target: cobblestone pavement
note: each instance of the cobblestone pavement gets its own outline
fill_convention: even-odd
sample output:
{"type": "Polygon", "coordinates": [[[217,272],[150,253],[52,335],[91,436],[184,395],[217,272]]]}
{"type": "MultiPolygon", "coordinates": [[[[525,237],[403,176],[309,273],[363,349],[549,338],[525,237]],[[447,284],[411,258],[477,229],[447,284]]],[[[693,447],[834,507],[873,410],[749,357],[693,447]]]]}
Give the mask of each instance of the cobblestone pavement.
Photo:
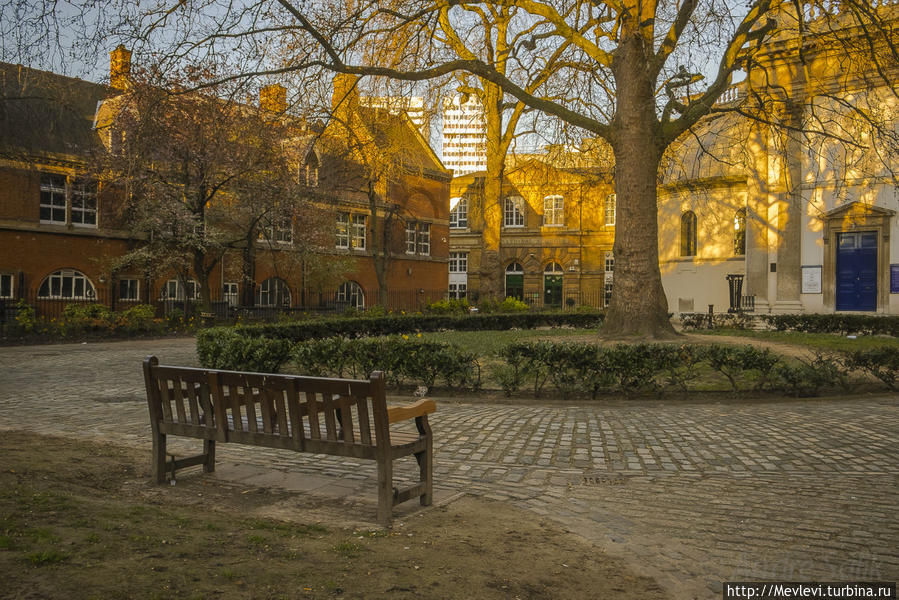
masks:
{"type": "MultiPolygon", "coordinates": [[[[507,405],[442,401],[431,423],[435,431],[436,485],[443,495],[461,492],[509,502],[554,519],[605,550],[632,559],[638,571],[654,576],[676,598],[720,597],[721,582],[769,579],[800,581],[897,580],[899,575],[899,402],[895,396],[733,404],[643,402],[575,405],[507,405]]],[[[170,364],[196,364],[192,338],[87,344],[0,348],[0,427],[118,442],[149,450],[149,428],[140,369],[140,359],[152,352],[170,364]]],[[[273,450],[225,445],[219,449],[222,473],[231,465],[247,465],[334,479],[338,485],[375,488],[374,465],[333,457],[301,455],[273,450]]],[[[400,476],[412,476],[414,461],[399,471],[400,476]]],[[[188,442],[175,442],[176,452],[188,442]]]]}

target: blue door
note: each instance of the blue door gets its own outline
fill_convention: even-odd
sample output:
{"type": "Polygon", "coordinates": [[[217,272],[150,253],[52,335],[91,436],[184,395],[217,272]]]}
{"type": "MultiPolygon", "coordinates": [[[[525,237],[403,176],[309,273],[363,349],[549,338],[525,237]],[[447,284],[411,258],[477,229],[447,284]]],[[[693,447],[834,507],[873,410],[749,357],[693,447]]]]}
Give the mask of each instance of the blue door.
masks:
{"type": "Polygon", "coordinates": [[[877,286],[876,282],[877,264],[876,266],[877,232],[837,233],[836,286],[836,310],[875,311],[876,307],[877,286]]]}

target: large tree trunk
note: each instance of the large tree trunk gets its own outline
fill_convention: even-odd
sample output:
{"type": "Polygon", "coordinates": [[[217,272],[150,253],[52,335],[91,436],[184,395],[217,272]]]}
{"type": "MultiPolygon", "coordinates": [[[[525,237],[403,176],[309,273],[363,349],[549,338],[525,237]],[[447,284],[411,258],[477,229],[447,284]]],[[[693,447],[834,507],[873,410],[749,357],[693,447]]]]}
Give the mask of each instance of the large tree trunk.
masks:
{"type": "Polygon", "coordinates": [[[623,40],[615,56],[613,68],[617,86],[617,111],[613,123],[614,137],[612,145],[615,159],[615,183],[617,198],[616,235],[614,245],[615,267],[613,292],[611,302],[602,331],[602,336],[613,337],[639,336],[654,337],[669,337],[675,334],[668,317],[668,304],[661,281],[659,264],[657,188],[658,171],[663,149],[658,130],[653,81],[646,72],[647,52],[644,40],[635,32],[623,40]]]}
{"type": "Polygon", "coordinates": [[[497,85],[482,80],[485,100],[487,167],[482,208],[483,214],[483,248],[480,267],[480,294],[483,299],[502,299],[504,295],[503,269],[499,252],[503,214],[502,184],[504,175],[505,158],[506,152],[502,146],[502,113],[501,109],[502,91],[497,85]]]}

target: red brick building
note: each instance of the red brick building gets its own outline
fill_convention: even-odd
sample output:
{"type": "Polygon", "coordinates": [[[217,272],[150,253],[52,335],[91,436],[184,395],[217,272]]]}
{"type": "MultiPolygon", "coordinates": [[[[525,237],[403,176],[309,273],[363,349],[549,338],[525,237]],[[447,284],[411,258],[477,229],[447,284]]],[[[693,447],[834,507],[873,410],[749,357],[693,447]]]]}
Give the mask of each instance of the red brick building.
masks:
{"type": "MultiPolygon", "coordinates": [[[[264,241],[260,234],[251,281],[241,280],[241,249],[227,250],[209,277],[211,301],[224,305],[306,309],[374,306],[382,300],[391,308],[416,308],[445,294],[447,275],[450,172],[445,169],[408,118],[358,106],[350,100],[336,111],[333,120],[302,138],[297,174],[315,189],[313,208],[322,217],[314,221],[322,240],[314,260],[295,256],[292,242],[310,223],[287,221],[269,225],[264,241]],[[378,158],[390,167],[376,172],[361,165],[368,149],[339,143],[351,129],[354,137],[389,154],[378,158]],[[384,271],[379,284],[376,267],[384,271]]],[[[131,56],[121,47],[112,53],[111,87],[14,65],[0,64],[0,301],[8,305],[24,298],[46,316],[57,315],[67,303],[99,301],[117,308],[144,302],[170,306],[199,298],[198,286],[193,278],[112,265],[116,259],[146,243],[146,237],[129,230],[123,190],[94,175],[97,157],[108,149],[99,111],[127,85],[131,56]]],[[[269,110],[285,109],[283,87],[263,88],[261,104],[269,110]]]]}

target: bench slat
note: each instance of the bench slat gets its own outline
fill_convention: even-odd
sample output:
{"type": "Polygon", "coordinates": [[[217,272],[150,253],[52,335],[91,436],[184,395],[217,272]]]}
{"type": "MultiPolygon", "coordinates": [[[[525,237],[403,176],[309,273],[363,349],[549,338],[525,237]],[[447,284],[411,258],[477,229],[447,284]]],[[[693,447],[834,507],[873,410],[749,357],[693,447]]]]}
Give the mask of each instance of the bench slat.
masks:
{"type": "Polygon", "coordinates": [[[298,392],[294,384],[287,389],[287,403],[289,414],[292,438],[296,449],[305,450],[305,434],[303,424],[303,416],[301,410],[298,392]]]}
{"type": "Polygon", "coordinates": [[[336,441],[337,439],[336,414],[335,416],[336,407],[333,399],[324,398],[321,403],[322,409],[324,415],[326,431],[326,439],[330,441],[336,441]]]}
{"type": "Polygon", "coordinates": [[[162,408],[163,420],[165,422],[173,422],[170,401],[171,393],[167,383],[169,383],[167,379],[157,379],[156,382],[157,389],[159,390],[159,402],[162,408]]]}
{"type": "Polygon", "coordinates": [[[306,401],[305,406],[308,418],[310,433],[310,438],[316,440],[321,439],[321,428],[319,420],[319,411],[316,392],[308,389],[301,384],[299,389],[302,389],[306,401]]]}
{"type": "Polygon", "coordinates": [[[190,422],[195,425],[200,425],[201,422],[200,417],[198,395],[198,384],[192,381],[188,381],[186,385],[188,408],[190,415],[190,422]]]}

